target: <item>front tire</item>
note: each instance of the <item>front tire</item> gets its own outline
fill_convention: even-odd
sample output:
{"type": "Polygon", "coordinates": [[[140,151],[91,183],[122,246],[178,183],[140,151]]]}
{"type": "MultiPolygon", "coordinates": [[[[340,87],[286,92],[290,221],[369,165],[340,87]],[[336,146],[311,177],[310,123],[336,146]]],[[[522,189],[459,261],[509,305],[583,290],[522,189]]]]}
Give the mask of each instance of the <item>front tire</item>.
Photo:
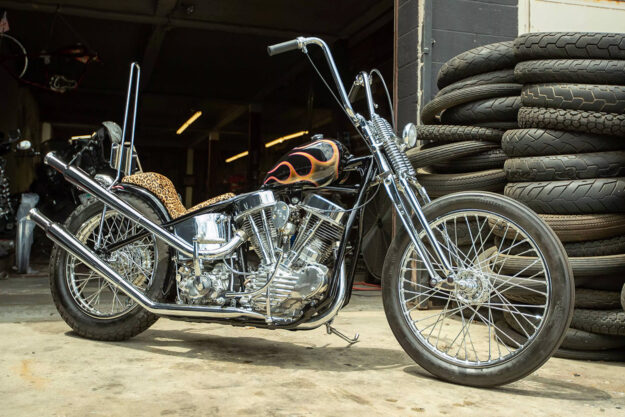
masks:
{"type": "MultiPolygon", "coordinates": [[[[92,271],[75,257],[63,249],[55,245],[52,251],[50,266],[50,285],[54,303],[63,320],[79,335],[90,339],[108,341],[121,341],[132,337],[146,330],[159,318],[144,309],[92,271]]],[[[161,302],[165,297],[163,289],[168,270],[169,257],[168,248],[163,242],[150,235],[143,239],[125,246],[107,255],[107,261],[122,276],[144,291],[147,296],[161,302]]],[[[91,199],[75,209],[64,224],[71,233],[93,250],[98,233],[103,206],[101,202],[91,199]]],[[[105,246],[139,232],[143,229],[110,208],[106,213],[102,239],[105,246]]],[[[159,216],[151,207],[139,198],[129,195],[119,196],[155,223],[161,223],[159,216]]]]}
{"type": "MultiPolygon", "coordinates": [[[[424,207],[424,214],[439,238],[447,257],[452,261],[455,275],[464,277],[471,286],[464,289],[432,289],[423,263],[416,259],[413,244],[405,229],[401,229],[389,248],[383,271],[383,303],[388,322],[400,345],[421,366],[439,378],[455,383],[480,387],[488,387],[510,383],[532,373],[553,355],[564,338],[572,316],[574,301],[573,276],[563,247],[552,230],[533,212],[514,200],[492,193],[457,193],[440,198],[424,207]],[[524,321],[521,304],[508,300],[504,294],[510,290],[542,295],[542,306],[532,310],[532,316],[540,317],[538,324],[527,335],[527,342],[508,347],[511,342],[498,337],[497,324],[506,310],[520,313],[517,320],[524,321]],[[515,245],[528,248],[544,268],[542,282],[539,275],[528,276],[523,270],[507,278],[498,269],[505,260],[498,259],[499,255],[507,253],[502,246],[493,246],[494,234],[515,245]],[[514,241],[509,229],[500,229],[503,224],[515,227],[524,238],[514,241]],[[464,216],[466,223],[461,225],[459,221],[464,216]],[[442,238],[444,229],[448,238],[442,238]]],[[[423,241],[428,242],[423,230],[417,230],[423,241]]],[[[439,265],[434,264],[438,272],[443,273],[439,265]]]]}

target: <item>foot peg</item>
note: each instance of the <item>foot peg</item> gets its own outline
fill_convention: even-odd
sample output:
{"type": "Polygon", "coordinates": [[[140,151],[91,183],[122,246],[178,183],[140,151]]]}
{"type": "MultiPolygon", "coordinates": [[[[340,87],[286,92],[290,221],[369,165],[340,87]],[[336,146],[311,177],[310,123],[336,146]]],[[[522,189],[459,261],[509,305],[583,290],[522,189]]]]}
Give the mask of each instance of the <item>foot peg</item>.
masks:
{"type": "Polygon", "coordinates": [[[357,332],[354,337],[355,338],[350,338],[339,331],[333,327],[332,328],[331,322],[327,322],[329,323],[326,323],[326,328],[327,334],[333,334],[339,337],[348,343],[348,347],[358,342],[359,340],[359,335],[357,332]]]}

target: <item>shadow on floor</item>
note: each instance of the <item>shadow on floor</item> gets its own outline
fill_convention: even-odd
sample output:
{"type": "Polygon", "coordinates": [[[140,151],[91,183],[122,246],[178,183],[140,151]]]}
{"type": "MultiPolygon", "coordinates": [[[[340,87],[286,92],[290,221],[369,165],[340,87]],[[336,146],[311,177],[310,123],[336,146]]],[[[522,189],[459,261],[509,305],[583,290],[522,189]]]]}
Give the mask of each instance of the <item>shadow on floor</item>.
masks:
{"type": "MultiPolygon", "coordinates": [[[[125,342],[111,342],[112,345],[156,354],[201,360],[220,361],[236,364],[250,364],[291,369],[308,369],[322,371],[332,371],[347,372],[393,368],[398,368],[415,363],[399,348],[395,350],[380,348],[362,347],[357,344],[350,347],[321,346],[272,340],[255,337],[233,337],[215,336],[183,330],[149,330],[139,336],[125,342]]],[[[78,337],[75,333],[68,331],[67,335],[78,337]]],[[[332,336],[320,335],[320,338],[332,336]]]]}

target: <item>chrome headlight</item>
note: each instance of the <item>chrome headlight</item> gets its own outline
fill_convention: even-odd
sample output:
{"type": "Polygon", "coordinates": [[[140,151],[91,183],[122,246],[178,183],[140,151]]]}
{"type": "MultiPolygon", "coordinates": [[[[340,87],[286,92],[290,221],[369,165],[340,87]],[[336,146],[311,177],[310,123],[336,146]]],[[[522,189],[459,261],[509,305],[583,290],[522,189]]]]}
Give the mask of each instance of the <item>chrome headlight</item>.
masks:
{"type": "Polygon", "coordinates": [[[405,145],[407,149],[412,148],[416,145],[417,139],[417,130],[416,126],[412,123],[407,123],[404,128],[402,135],[402,140],[405,145]]]}

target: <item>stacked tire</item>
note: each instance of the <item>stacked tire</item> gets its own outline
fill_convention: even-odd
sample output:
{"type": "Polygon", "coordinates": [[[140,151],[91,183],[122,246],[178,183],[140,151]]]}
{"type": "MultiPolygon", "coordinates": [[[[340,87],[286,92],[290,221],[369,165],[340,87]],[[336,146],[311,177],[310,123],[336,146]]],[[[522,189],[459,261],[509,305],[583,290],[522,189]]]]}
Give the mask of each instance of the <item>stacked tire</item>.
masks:
{"type": "MultiPolygon", "coordinates": [[[[569,332],[556,356],[579,359],[624,360],[625,354],[625,300],[625,238],[625,34],[585,33],[535,33],[521,36],[513,43],[518,62],[515,68],[516,81],[523,83],[518,116],[519,129],[509,130],[502,136],[502,148],[508,157],[504,169],[508,182],[504,194],[526,204],[540,214],[552,227],[561,239],[572,265],[576,284],[576,308],[569,332]]],[[[508,318],[505,331],[512,338],[522,338],[523,330],[508,318]]]]}
{"type": "Polygon", "coordinates": [[[420,148],[409,151],[408,155],[414,167],[418,169],[419,180],[433,198],[464,190],[474,190],[502,192],[506,183],[505,174],[502,169],[506,158],[500,144],[505,129],[517,129],[517,114],[521,105],[520,93],[522,86],[514,81],[514,67],[517,61],[514,52],[514,44],[510,41],[482,46],[462,53],[445,63],[438,74],[437,84],[440,90],[434,99],[425,105],[421,113],[422,126],[418,128],[419,139],[426,143],[420,148]]]}

